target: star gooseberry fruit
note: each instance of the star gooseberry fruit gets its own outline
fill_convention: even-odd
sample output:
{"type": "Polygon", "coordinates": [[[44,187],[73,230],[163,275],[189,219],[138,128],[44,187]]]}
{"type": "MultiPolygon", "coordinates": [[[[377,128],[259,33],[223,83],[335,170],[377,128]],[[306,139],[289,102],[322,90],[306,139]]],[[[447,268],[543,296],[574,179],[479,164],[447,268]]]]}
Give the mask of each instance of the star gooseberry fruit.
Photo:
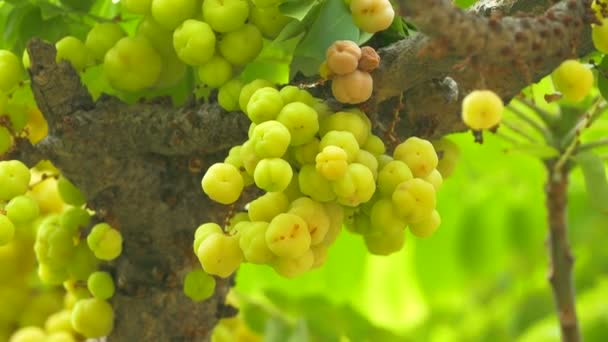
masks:
{"type": "Polygon", "coordinates": [[[594,79],[592,71],[583,64],[576,60],[566,60],[556,69],[552,72],[552,78],[555,88],[560,92],[561,92],[565,100],[576,102],[583,100],[588,95],[592,88],[594,79]]]}
{"type": "Polygon", "coordinates": [[[472,129],[477,130],[488,129],[497,125],[501,120],[504,107],[502,99],[495,93],[489,90],[475,90],[468,94],[464,99],[462,103],[462,118],[465,124],[472,129]]]}

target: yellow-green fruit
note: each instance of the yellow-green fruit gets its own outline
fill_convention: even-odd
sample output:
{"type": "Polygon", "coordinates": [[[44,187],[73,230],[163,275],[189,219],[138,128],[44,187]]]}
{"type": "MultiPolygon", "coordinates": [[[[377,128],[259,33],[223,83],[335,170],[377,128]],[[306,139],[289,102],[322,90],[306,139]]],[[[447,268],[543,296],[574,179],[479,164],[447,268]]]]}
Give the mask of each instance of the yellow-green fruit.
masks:
{"type": "Polygon", "coordinates": [[[240,248],[238,236],[229,236],[222,234],[212,234],[201,243],[197,251],[197,256],[204,270],[209,274],[225,278],[231,275],[239,266],[243,259],[243,254],[240,248]]]}
{"type": "Polygon", "coordinates": [[[441,223],[441,219],[439,214],[437,210],[433,210],[433,212],[427,217],[420,221],[415,223],[411,223],[409,227],[411,232],[416,236],[422,238],[430,237],[437,229],[441,223]]]}
{"type": "Polygon", "coordinates": [[[217,202],[224,204],[230,204],[235,202],[239,198],[244,186],[243,178],[236,167],[227,163],[216,163],[209,168],[205,174],[201,182],[203,190],[210,198],[217,202]]]}
{"type": "Polygon", "coordinates": [[[91,298],[89,299],[82,299],[77,302],[72,311],[72,316],[71,320],[73,328],[79,333],[88,338],[96,338],[109,335],[113,328],[114,314],[113,310],[110,304],[103,300],[95,298],[91,298]]]}
{"type": "Polygon", "coordinates": [[[468,94],[464,99],[462,103],[462,119],[467,126],[474,130],[479,130],[488,129],[498,125],[502,117],[504,106],[502,99],[495,93],[489,90],[475,90],[468,94]]]}
{"type": "Polygon", "coordinates": [[[355,25],[359,27],[362,31],[373,33],[387,29],[393,21],[395,14],[394,10],[389,0],[352,0],[350,3],[350,8],[355,25]]]}
{"type": "Polygon", "coordinates": [[[271,251],[276,255],[282,258],[297,258],[301,256],[310,249],[311,239],[307,224],[302,218],[294,214],[287,213],[283,213],[276,216],[270,223],[265,233],[266,244],[271,251]]]}
{"type": "Polygon", "coordinates": [[[594,80],[592,71],[577,60],[566,60],[558,68],[553,71],[552,78],[555,88],[563,95],[564,99],[575,102],[581,101],[588,95],[592,88],[594,80]]]}
{"type": "Polygon", "coordinates": [[[18,330],[11,336],[9,342],[40,342],[45,341],[46,335],[43,330],[37,327],[32,326],[28,327],[25,327],[18,330]]]}
{"type": "Polygon", "coordinates": [[[309,249],[302,255],[298,257],[294,258],[279,258],[272,264],[277,273],[284,277],[289,278],[297,277],[302,274],[311,269],[313,265],[314,261],[314,256],[313,252],[309,249]]]}
{"type": "Polygon", "coordinates": [[[592,25],[592,38],[595,48],[599,51],[603,53],[608,53],[608,18],[606,18],[601,20],[601,25],[592,25]]]}

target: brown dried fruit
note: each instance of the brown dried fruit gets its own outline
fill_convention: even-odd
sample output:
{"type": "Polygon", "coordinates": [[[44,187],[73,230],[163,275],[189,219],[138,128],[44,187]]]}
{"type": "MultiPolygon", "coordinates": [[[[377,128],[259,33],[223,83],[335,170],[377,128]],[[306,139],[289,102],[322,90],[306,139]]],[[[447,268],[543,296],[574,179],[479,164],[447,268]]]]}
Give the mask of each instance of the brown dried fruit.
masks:
{"type": "Polygon", "coordinates": [[[346,40],[339,40],[341,41],[336,41],[327,49],[326,54],[327,64],[330,70],[335,74],[342,75],[350,73],[357,69],[358,62],[361,56],[361,50],[355,42],[346,40]]]}
{"type": "Polygon", "coordinates": [[[380,57],[376,51],[372,47],[366,46],[361,48],[361,53],[362,51],[361,57],[358,64],[358,69],[367,72],[371,72],[379,66],[380,62],[380,57]]]}
{"type": "Polygon", "coordinates": [[[366,72],[357,70],[353,72],[345,75],[340,75],[335,77],[332,82],[332,92],[334,96],[339,102],[349,104],[356,104],[361,103],[367,100],[371,97],[373,89],[373,80],[370,74],[366,72]]]}

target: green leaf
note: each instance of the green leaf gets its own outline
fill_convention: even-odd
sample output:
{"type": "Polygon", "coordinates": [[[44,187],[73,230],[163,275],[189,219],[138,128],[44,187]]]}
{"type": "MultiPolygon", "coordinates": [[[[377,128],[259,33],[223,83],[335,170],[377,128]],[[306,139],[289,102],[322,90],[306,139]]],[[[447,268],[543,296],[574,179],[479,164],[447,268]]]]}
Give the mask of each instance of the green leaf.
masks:
{"type": "Polygon", "coordinates": [[[372,38],[374,34],[362,31],[361,30],[358,41],[357,42],[358,45],[362,45],[372,38]]]}
{"type": "Polygon", "coordinates": [[[323,3],[319,14],[311,26],[309,31],[296,49],[291,71],[292,77],[298,71],[302,72],[305,76],[311,76],[317,73],[320,65],[325,58],[325,51],[335,40],[349,40],[356,41],[359,39],[360,31],[355,25],[349,10],[343,0],[328,0],[323,3]]]}
{"type": "Polygon", "coordinates": [[[310,341],[306,320],[300,319],[297,323],[295,328],[292,334],[289,338],[288,342],[306,342],[310,341]]]}
{"type": "Polygon", "coordinates": [[[542,159],[547,159],[555,157],[559,155],[559,151],[555,148],[551,146],[540,144],[518,144],[511,147],[506,151],[510,153],[513,152],[518,152],[533,156],[542,159]]]}
{"type": "Polygon", "coordinates": [[[456,0],[456,5],[462,8],[466,8],[472,5],[477,1],[475,0],[456,0]]]}
{"type": "Polygon", "coordinates": [[[16,5],[9,14],[4,27],[2,35],[2,39],[6,44],[6,46],[12,48],[15,43],[19,38],[18,32],[22,24],[22,22],[25,16],[35,8],[28,3],[21,3],[23,4],[16,5]]]}
{"type": "Polygon", "coordinates": [[[281,13],[289,17],[291,17],[301,22],[311,11],[318,3],[318,0],[296,0],[294,1],[289,1],[284,3],[279,6],[281,13]]]}
{"type": "Polygon", "coordinates": [[[604,99],[608,99],[608,56],[604,56],[604,57],[601,61],[598,67],[599,68],[598,77],[598,86],[600,93],[604,99]]]}
{"type": "Polygon", "coordinates": [[[592,206],[604,213],[608,213],[608,182],[603,161],[599,156],[591,152],[577,154],[574,158],[575,160],[581,168],[584,176],[587,193],[591,201],[592,206]]]}
{"type": "Polygon", "coordinates": [[[39,2],[38,5],[41,11],[41,15],[44,20],[50,19],[56,17],[56,16],[65,15],[66,11],[62,8],[51,4],[46,2],[39,2]]]}
{"type": "Polygon", "coordinates": [[[291,328],[285,321],[278,317],[273,317],[267,321],[264,337],[264,342],[283,342],[287,340],[290,336],[291,328]]]}

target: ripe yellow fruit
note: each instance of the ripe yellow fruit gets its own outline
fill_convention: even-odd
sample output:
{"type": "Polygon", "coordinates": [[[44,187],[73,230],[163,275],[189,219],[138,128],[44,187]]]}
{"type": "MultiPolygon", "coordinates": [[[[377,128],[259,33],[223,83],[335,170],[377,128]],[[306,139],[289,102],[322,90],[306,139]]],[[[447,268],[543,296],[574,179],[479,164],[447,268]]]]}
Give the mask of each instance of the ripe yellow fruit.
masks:
{"type": "Polygon", "coordinates": [[[48,124],[46,120],[38,108],[34,107],[27,112],[28,118],[28,122],[26,126],[29,133],[28,138],[30,142],[34,144],[38,142],[48,135],[48,124]]]}
{"type": "Polygon", "coordinates": [[[350,8],[355,25],[365,32],[373,33],[387,29],[393,21],[395,14],[393,7],[389,0],[352,0],[350,3],[350,8]]]}
{"type": "Polygon", "coordinates": [[[498,125],[501,119],[504,106],[502,99],[495,93],[489,90],[475,90],[468,94],[464,99],[462,103],[462,118],[465,124],[472,129],[477,130],[488,129],[498,125]]]}
{"type": "Polygon", "coordinates": [[[560,92],[566,100],[577,102],[583,100],[588,95],[592,88],[594,80],[592,71],[577,60],[566,60],[556,69],[552,72],[552,78],[555,88],[560,92]]]}
{"type": "Polygon", "coordinates": [[[595,48],[599,51],[603,53],[608,53],[608,18],[603,18],[605,19],[601,19],[602,25],[592,25],[592,38],[595,48]]]}
{"type": "Polygon", "coordinates": [[[358,104],[366,101],[371,97],[373,90],[373,80],[370,74],[356,69],[355,71],[346,75],[340,75],[333,79],[332,84],[332,92],[334,96],[339,102],[349,104],[358,104]]]}

